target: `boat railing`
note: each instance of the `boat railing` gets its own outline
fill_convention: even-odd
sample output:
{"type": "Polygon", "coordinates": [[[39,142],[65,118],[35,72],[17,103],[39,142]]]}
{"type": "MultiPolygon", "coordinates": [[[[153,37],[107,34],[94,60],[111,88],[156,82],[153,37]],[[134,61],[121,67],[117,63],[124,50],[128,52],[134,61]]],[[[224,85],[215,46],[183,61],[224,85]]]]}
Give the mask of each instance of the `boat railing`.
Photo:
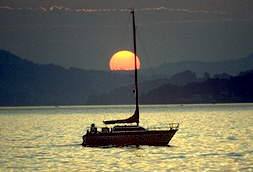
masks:
{"type": "Polygon", "coordinates": [[[179,126],[179,123],[170,123],[165,127],[148,127],[148,129],[168,129],[169,128],[171,130],[178,130],[179,126]]]}
{"type": "Polygon", "coordinates": [[[177,130],[179,127],[179,123],[169,123],[169,128],[175,130],[177,130]]]}

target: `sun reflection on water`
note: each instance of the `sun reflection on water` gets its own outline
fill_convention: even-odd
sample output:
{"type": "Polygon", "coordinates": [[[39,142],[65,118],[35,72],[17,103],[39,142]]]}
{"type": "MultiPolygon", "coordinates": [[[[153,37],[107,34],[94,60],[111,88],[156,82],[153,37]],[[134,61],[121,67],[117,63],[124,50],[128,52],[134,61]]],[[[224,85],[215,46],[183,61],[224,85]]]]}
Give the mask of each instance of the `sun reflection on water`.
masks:
{"type": "Polygon", "coordinates": [[[251,104],[247,105],[237,105],[171,105],[141,106],[141,125],[148,128],[157,127],[157,126],[165,128],[172,122],[179,122],[181,126],[179,130],[171,141],[170,146],[164,147],[143,146],[100,148],[81,147],[81,138],[85,131],[87,126],[94,122],[99,126],[103,126],[102,121],[106,119],[118,119],[127,117],[132,106],[113,107],[89,107],[48,109],[26,110],[24,109],[0,110],[0,127],[1,131],[0,144],[0,171],[113,171],[164,171],[168,170],[175,171],[253,171],[253,107],[251,104]]]}

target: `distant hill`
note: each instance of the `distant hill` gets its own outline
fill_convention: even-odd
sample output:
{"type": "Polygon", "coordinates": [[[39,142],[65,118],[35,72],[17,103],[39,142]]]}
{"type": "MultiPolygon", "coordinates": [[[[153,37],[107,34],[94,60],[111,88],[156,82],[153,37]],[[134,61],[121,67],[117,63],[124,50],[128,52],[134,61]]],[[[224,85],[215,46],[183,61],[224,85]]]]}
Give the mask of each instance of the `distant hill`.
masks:
{"type": "Polygon", "coordinates": [[[90,71],[73,68],[67,69],[53,64],[43,65],[35,64],[27,60],[21,58],[7,51],[0,50],[0,105],[3,106],[30,105],[67,105],[86,104],[87,98],[90,94],[107,92],[122,85],[126,85],[129,84],[129,76],[124,73],[116,73],[100,71],[90,71]]]}
{"type": "Polygon", "coordinates": [[[197,76],[195,75],[197,74],[191,71],[188,70],[180,73],[178,73],[170,77],[169,82],[170,83],[176,85],[184,85],[188,83],[197,82],[198,80],[197,76]]]}
{"type": "Polygon", "coordinates": [[[235,60],[231,60],[215,62],[208,62],[192,61],[188,61],[172,63],[166,63],[159,66],[151,69],[147,69],[147,72],[154,78],[160,78],[169,77],[177,73],[182,72],[188,70],[196,73],[198,76],[203,74],[206,72],[210,73],[212,75],[216,74],[225,73],[232,75],[238,75],[241,71],[245,71],[253,69],[253,54],[251,54],[246,57],[243,57],[235,60]]]}
{"type": "MultiPolygon", "coordinates": [[[[147,92],[141,92],[140,97],[140,104],[175,104],[198,103],[226,103],[253,102],[253,70],[239,74],[241,75],[232,78],[232,76],[226,79],[212,78],[206,80],[189,83],[185,85],[174,85],[170,83],[162,84],[158,87],[154,88],[147,92]]],[[[128,87],[121,87],[107,94],[99,95],[88,99],[88,104],[126,104],[133,103],[133,95],[128,87]]],[[[145,90],[150,84],[145,83],[141,85],[145,90]]]]}
{"type": "Polygon", "coordinates": [[[179,104],[186,103],[220,103],[243,102],[253,102],[253,69],[252,71],[248,71],[245,75],[241,75],[227,79],[209,79],[203,82],[194,83],[190,83],[186,85],[182,86],[177,86],[169,84],[163,85],[157,88],[152,90],[147,94],[143,98],[143,103],[148,104],[181,103],[179,104]]]}
{"type": "MultiPolygon", "coordinates": [[[[111,104],[134,104],[135,102],[134,85],[132,84],[124,86],[114,89],[107,93],[101,94],[92,94],[89,96],[87,100],[87,104],[91,105],[96,104],[110,105],[111,104]]],[[[146,95],[149,91],[169,82],[169,80],[164,79],[161,79],[157,80],[147,81],[139,83],[139,92],[140,96],[142,96],[146,95]]]]}
{"type": "MultiPolygon", "coordinates": [[[[57,65],[51,64],[43,65],[34,63],[19,57],[7,51],[0,50],[0,106],[39,105],[73,105],[96,104],[134,104],[134,96],[133,92],[134,86],[133,72],[122,72],[92,71],[75,68],[71,68],[67,69],[57,65]]],[[[200,62],[195,64],[187,63],[186,68],[180,67],[179,63],[174,63],[174,68],[181,72],[175,73],[168,73],[170,68],[167,63],[165,67],[157,68],[159,75],[156,76],[152,74],[151,70],[139,70],[140,78],[139,84],[140,90],[140,101],[142,104],[159,103],[180,103],[227,102],[245,102],[252,101],[252,96],[250,88],[252,88],[252,71],[242,72],[236,77],[231,75],[231,71],[226,73],[227,68],[223,71],[220,64],[226,64],[232,66],[237,69],[236,63],[240,62],[238,66],[238,74],[241,67],[248,68],[253,64],[252,55],[235,61],[216,63],[216,66],[220,66],[221,72],[211,76],[208,72],[209,67],[203,67],[205,75],[200,78],[196,72],[201,69],[187,70],[187,66],[193,67],[197,64],[201,66],[200,62]],[[165,69],[164,73],[160,73],[165,69]]],[[[208,63],[203,64],[208,65],[208,63]]]]}

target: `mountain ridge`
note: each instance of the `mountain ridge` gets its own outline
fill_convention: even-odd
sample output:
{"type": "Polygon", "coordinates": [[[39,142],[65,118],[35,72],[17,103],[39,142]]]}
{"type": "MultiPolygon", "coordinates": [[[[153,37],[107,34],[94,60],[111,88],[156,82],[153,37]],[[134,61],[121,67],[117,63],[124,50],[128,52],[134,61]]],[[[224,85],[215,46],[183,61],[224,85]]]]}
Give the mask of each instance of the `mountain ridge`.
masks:
{"type": "MultiPolygon", "coordinates": [[[[131,104],[135,100],[132,92],[134,83],[132,72],[119,72],[87,70],[72,67],[68,69],[54,64],[37,64],[23,58],[21,58],[5,50],[0,50],[0,106],[53,105],[74,105],[97,104],[117,104],[126,103],[131,104]]],[[[181,88],[193,83],[202,83],[209,79],[210,74],[206,72],[203,78],[198,77],[196,73],[189,70],[185,69],[179,73],[173,75],[169,73],[161,73],[155,78],[151,72],[143,69],[139,71],[140,78],[139,82],[140,88],[140,97],[145,98],[157,89],[167,84],[172,84],[175,89],[181,88]]],[[[222,74],[214,75],[213,79],[231,79],[232,75],[223,72],[222,74]]],[[[242,64],[251,63],[247,66],[249,67],[253,64],[250,60],[253,60],[253,54],[241,60],[242,64]]],[[[153,103],[143,101],[140,103],[153,103]]],[[[241,70],[241,75],[243,75],[243,71],[247,70],[241,70]]],[[[153,99],[149,97],[148,99],[153,99]]]]}
{"type": "Polygon", "coordinates": [[[212,62],[191,61],[186,61],[169,63],[165,63],[156,67],[149,69],[144,69],[146,70],[150,70],[152,74],[150,74],[157,77],[166,76],[171,76],[177,73],[184,71],[189,70],[196,73],[198,76],[201,75],[206,72],[210,73],[211,75],[223,73],[227,73],[231,75],[238,75],[241,71],[245,71],[250,70],[253,68],[253,53],[252,53],[247,56],[236,59],[212,62]]]}
{"type": "Polygon", "coordinates": [[[88,95],[95,92],[98,93],[104,92],[104,88],[113,89],[128,83],[127,75],[101,71],[92,71],[73,68],[67,69],[57,65],[51,64],[37,64],[21,58],[6,51],[0,51],[0,105],[4,106],[31,105],[65,105],[86,104],[86,100],[88,95]],[[118,83],[112,83],[117,79],[118,83]]]}

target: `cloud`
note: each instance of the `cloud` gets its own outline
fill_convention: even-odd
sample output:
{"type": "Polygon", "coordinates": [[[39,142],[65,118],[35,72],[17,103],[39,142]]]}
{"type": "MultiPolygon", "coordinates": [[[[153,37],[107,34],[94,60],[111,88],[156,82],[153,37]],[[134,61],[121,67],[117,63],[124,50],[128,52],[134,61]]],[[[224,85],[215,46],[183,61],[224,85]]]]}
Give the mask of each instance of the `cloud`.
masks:
{"type": "MultiPolygon", "coordinates": [[[[0,10],[31,10],[45,12],[60,11],[65,12],[84,13],[94,13],[113,12],[128,12],[132,10],[128,8],[70,8],[62,6],[54,5],[52,6],[47,7],[31,8],[16,8],[9,6],[0,6],[0,10]]],[[[191,13],[206,14],[210,13],[221,14],[226,14],[226,12],[203,10],[196,10],[180,8],[179,9],[175,8],[159,7],[155,7],[157,8],[136,8],[135,11],[163,11],[174,12],[191,13]]]]}
{"type": "Polygon", "coordinates": [[[18,8],[14,8],[9,6],[0,6],[0,10],[14,10],[18,8]]]}
{"type": "MultiPolygon", "coordinates": [[[[176,23],[180,24],[181,23],[195,23],[226,22],[252,21],[253,20],[253,16],[249,15],[250,16],[235,16],[230,12],[223,10],[192,9],[182,8],[169,8],[162,6],[161,7],[147,8],[135,8],[135,11],[140,12],[149,12],[160,11],[173,13],[190,14],[188,15],[195,14],[212,15],[216,17],[214,18],[209,18],[211,17],[206,18],[203,16],[201,16],[205,18],[197,19],[190,18],[186,19],[179,19],[176,21],[170,21],[172,20],[166,21],[158,21],[157,24],[176,23]]],[[[2,10],[15,11],[13,10],[19,11],[23,10],[30,11],[35,11],[44,13],[53,12],[75,13],[85,14],[86,13],[100,13],[125,12],[129,12],[133,9],[127,8],[71,8],[63,6],[57,5],[51,5],[53,6],[49,6],[45,7],[46,6],[37,7],[31,8],[33,7],[25,7],[21,8],[8,6],[0,6],[0,11],[2,10]]]]}
{"type": "Polygon", "coordinates": [[[30,7],[24,8],[16,7],[16,8],[9,6],[0,6],[0,10],[33,10],[33,8],[28,8],[30,7]]]}

